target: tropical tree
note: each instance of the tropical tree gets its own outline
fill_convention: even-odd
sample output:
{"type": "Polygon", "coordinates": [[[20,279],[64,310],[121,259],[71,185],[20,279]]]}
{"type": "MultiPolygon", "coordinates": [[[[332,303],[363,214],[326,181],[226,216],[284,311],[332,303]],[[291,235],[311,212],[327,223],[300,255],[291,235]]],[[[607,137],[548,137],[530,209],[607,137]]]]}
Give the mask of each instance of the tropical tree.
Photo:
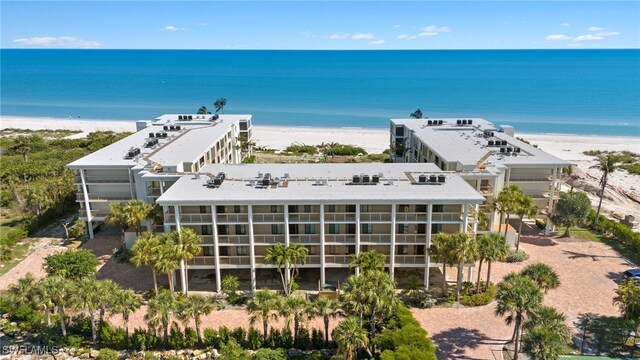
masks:
{"type": "Polygon", "coordinates": [[[220,112],[224,113],[223,110],[226,105],[226,98],[222,97],[220,98],[218,98],[213,104],[216,110],[216,113],[220,112]]]}
{"type": "Polygon", "coordinates": [[[446,271],[447,266],[453,265],[454,261],[452,253],[451,238],[451,234],[439,233],[433,237],[432,242],[433,250],[439,261],[442,265],[443,279],[442,288],[443,292],[443,296],[447,296],[448,292],[447,286],[446,271]]]}
{"type": "Polygon", "coordinates": [[[309,251],[309,249],[297,243],[291,243],[287,246],[279,243],[268,249],[264,259],[265,263],[276,265],[282,281],[285,295],[290,295],[293,290],[293,286],[295,282],[295,278],[298,273],[298,264],[303,264],[306,262],[309,251]]]}
{"type": "Polygon", "coordinates": [[[120,230],[121,240],[124,245],[125,237],[125,232],[134,222],[128,207],[124,204],[116,202],[111,202],[113,203],[109,203],[109,214],[105,218],[105,222],[108,224],[118,226],[120,230]]]}
{"type": "Polygon", "coordinates": [[[490,284],[490,279],[491,265],[492,261],[497,261],[502,260],[508,256],[509,250],[509,246],[503,236],[498,233],[489,233],[478,236],[478,257],[479,261],[477,285],[476,292],[480,292],[481,271],[482,269],[483,261],[488,261],[487,281],[486,283],[488,288],[490,284]]]}
{"type": "Polygon", "coordinates": [[[525,217],[532,218],[538,214],[539,210],[533,199],[529,196],[523,195],[516,201],[515,212],[520,218],[518,232],[518,236],[516,242],[516,251],[519,251],[520,238],[522,231],[522,225],[525,217]]]}
{"type": "Polygon", "coordinates": [[[158,237],[150,232],[146,232],[136,240],[131,250],[132,253],[131,262],[137,266],[147,265],[151,267],[152,274],[155,293],[157,295],[158,291],[156,269],[155,262],[156,264],[157,253],[160,243],[158,237]]]}
{"type": "Polygon", "coordinates": [[[15,284],[11,284],[8,289],[8,301],[15,307],[26,305],[35,310],[43,310],[45,314],[48,328],[51,327],[51,319],[50,312],[53,306],[48,297],[43,286],[42,287],[43,282],[35,278],[31,272],[28,272],[24,277],[19,279],[15,284]]]}
{"type": "Polygon", "coordinates": [[[111,306],[114,300],[114,296],[117,292],[121,290],[121,287],[111,279],[106,279],[97,281],[97,288],[98,294],[97,301],[97,305],[99,312],[99,318],[100,324],[103,324],[106,312],[111,306]]]}
{"type": "Polygon", "coordinates": [[[75,291],[71,295],[71,303],[75,309],[88,312],[90,321],[92,337],[92,342],[95,347],[97,344],[97,337],[95,313],[97,309],[97,304],[101,295],[98,288],[98,282],[92,278],[82,278],[77,284],[75,291]]]}
{"type": "Polygon", "coordinates": [[[510,272],[498,286],[496,298],[497,302],[495,312],[497,316],[504,317],[507,325],[514,324],[515,344],[515,350],[514,359],[517,360],[519,355],[520,331],[527,314],[532,312],[540,306],[542,299],[542,295],[536,283],[528,277],[510,272]]]}
{"type": "Polygon", "coordinates": [[[552,213],[551,220],[555,223],[566,227],[563,237],[570,237],[570,228],[585,223],[591,209],[591,203],[587,195],[581,192],[561,193],[553,214],[552,213]]]}
{"type": "Polygon", "coordinates": [[[424,116],[423,115],[422,111],[418,108],[418,109],[410,114],[410,118],[420,119],[424,116]]]}
{"type": "Polygon", "coordinates": [[[173,293],[162,289],[158,294],[149,301],[146,313],[144,316],[144,320],[148,322],[149,326],[157,329],[160,328],[163,333],[163,339],[165,343],[168,341],[168,333],[172,318],[176,313],[178,301],[173,293]]]}
{"type": "Polygon", "coordinates": [[[227,295],[228,298],[235,298],[240,287],[240,283],[238,277],[231,275],[226,275],[223,279],[221,283],[221,289],[223,293],[227,295]]]}
{"type": "Polygon", "coordinates": [[[75,291],[75,287],[71,281],[60,276],[49,276],[46,277],[42,286],[50,301],[57,307],[59,323],[60,323],[61,331],[63,337],[67,336],[65,321],[65,307],[70,304],[71,296],[75,291]]]}
{"type": "Polygon", "coordinates": [[[184,271],[185,282],[183,292],[188,295],[188,269],[187,271],[186,263],[202,252],[201,244],[202,240],[199,235],[197,235],[193,229],[182,227],[179,232],[174,231],[168,234],[176,248],[176,258],[179,260],[181,269],[184,271]]]}
{"type": "Polygon", "coordinates": [[[122,317],[126,334],[127,340],[127,346],[129,339],[129,328],[128,323],[130,314],[138,310],[141,306],[141,298],[135,294],[133,290],[129,289],[121,289],[114,294],[113,299],[112,305],[110,308],[110,312],[113,314],[120,314],[122,317]]]}
{"type": "Polygon", "coordinates": [[[325,296],[320,296],[314,300],[313,305],[313,313],[315,316],[322,317],[324,325],[325,346],[329,346],[329,329],[330,319],[336,317],[341,314],[340,305],[338,301],[329,298],[325,296]]]}
{"type": "Polygon", "coordinates": [[[141,222],[146,219],[148,219],[153,209],[153,206],[141,200],[133,200],[125,205],[125,210],[128,214],[129,225],[135,225],[136,231],[136,236],[140,236],[142,233],[142,227],[141,222]]]}
{"type": "Polygon", "coordinates": [[[202,106],[197,110],[197,114],[210,114],[212,113],[208,111],[207,107],[203,105],[204,106],[202,106]]]}
{"type": "Polygon", "coordinates": [[[529,265],[523,269],[520,273],[521,274],[528,277],[534,281],[538,286],[541,292],[545,294],[549,291],[548,290],[557,288],[560,286],[560,282],[558,274],[549,266],[543,263],[535,263],[529,265]]]}
{"type": "Polygon", "coordinates": [[[404,288],[403,293],[407,295],[414,303],[418,301],[424,288],[423,279],[416,275],[412,274],[407,277],[404,284],[404,288]]]}
{"type": "Polygon", "coordinates": [[[201,295],[188,295],[178,303],[178,317],[183,323],[185,327],[186,327],[191,319],[193,319],[199,342],[203,343],[201,330],[202,320],[202,316],[208,316],[214,309],[212,303],[205,297],[201,295]]]}
{"type": "Polygon", "coordinates": [[[456,291],[456,298],[459,303],[460,300],[460,293],[462,285],[463,276],[463,264],[469,262],[475,261],[478,255],[478,247],[476,241],[465,233],[457,233],[451,235],[450,240],[451,238],[451,258],[450,260],[458,265],[458,271],[456,291]]]}
{"type": "Polygon", "coordinates": [[[592,168],[600,170],[602,173],[599,184],[601,185],[599,201],[594,221],[594,225],[597,229],[598,225],[598,221],[601,209],[602,202],[609,175],[617,170],[620,159],[618,155],[611,153],[603,154],[596,157],[596,164],[590,167],[592,168]]]}
{"type": "Polygon", "coordinates": [[[555,309],[547,306],[540,306],[529,314],[530,316],[524,327],[527,329],[523,338],[523,351],[528,354],[530,359],[537,360],[542,360],[557,359],[564,348],[570,340],[570,331],[566,324],[566,317],[555,309]]]}
{"type": "Polygon", "coordinates": [[[284,299],[282,306],[288,308],[291,316],[293,317],[294,329],[294,344],[298,345],[298,335],[301,323],[309,318],[312,313],[312,306],[310,301],[300,296],[291,296],[284,299]]]}
{"type": "Polygon", "coordinates": [[[338,353],[346,360],[355,360],[357,357],[357,350],[362,347],[367,351],[369,357],[373,357],[368,347],[369,341],[366,330],[363,329],[356,317],[348,317],[340,322],[333,331],[332,337],[338,346],[338,353]]]}
{"type": "Polygon", "coordinates": [[[365,273],[372,271],[383,271],[386,264],[386,257],[385,255],[374,250],[368,251],[350,255],[349,262],[349,267],[352,269],[356,269],[360,272],[365,273]]]}
{"type": "Polygon", "coordinates": [[[615,296],[613,300],[614,305],[618,306],[624,318],[635,321],[636,323],[640,323],[640,285],[637,280],[629,279],[621,282],[619,286],[615,291],[615,296]]]}
{"type": "Polygon", "coordinates": [[[513,184],[504,189],[497,195],[496,201],[500,203],[505,215],[506,215],[504,235],[506,239],[507,234],[509,221],[511,213],[516,212],[519,204],[522,200],[521,199],[525,196],[522,190],[518,185],[513,184]]]}
{"type": "Polygon", "coordinates": [[[42,266],[49,276],[59,276],[74,280],[78,280],[87,277],[92,278],[96,275],[99,262],[94,254],[90,250],[84,249],[78,249],[74,250],[69,250],[55,253],[46,257],[42,266]]]}
{"type": "Polygon", "coordinates": [[[180,261],[178,257],[178,248],[173,240],[174,236],[167,234],[163,234],[158,237],[159,241],[159,244],[155,251],[155,254],[152,259],[155,270],[159,272],[167,275],[170,290],[173,294],[175,290],[174,279],[174,271],[180,267],[180,261]]]}
{"type": "Polygon", "coordinates": [[[14,139],[13,145],[8,149],[18,154],[22,155],[25,164],[28,160],[28,155],[31,150],[31,142],[34,137],[30,136],[29,137],[25,136],[19,136],[14,139]]]}
{"type": "Polygon", "coordinates": [[[278,319],[278,315],[279,299],[277,293],[264,289],[255,292],[252,299],[249,300],[247,304],[247,311],[250,316],[250,320],[251,326],[257,322],[262,322],[263,328],[263,343],[266,343],[269,321],[278,319]]]}

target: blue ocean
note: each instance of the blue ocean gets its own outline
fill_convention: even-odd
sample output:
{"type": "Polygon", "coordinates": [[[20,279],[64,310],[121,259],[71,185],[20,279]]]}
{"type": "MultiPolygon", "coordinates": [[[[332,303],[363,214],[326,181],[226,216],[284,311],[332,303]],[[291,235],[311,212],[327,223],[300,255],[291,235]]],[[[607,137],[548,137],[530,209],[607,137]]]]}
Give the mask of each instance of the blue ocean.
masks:
{"type": "Polygon", "coordinates": [[[266,125],[387,128],[390,118],[405,117],[419,107],[426,117],[482,117],[497,124],[512,124],[518,132],[640,136],[640,50],[480,50],[458,51],[287,51],[219,50],[51,50],[1,49],[1,83],[0,110],[3,115],[135,120],[153,118],[164,113],[195,112],[202,105],[213,108],[212,104],[219,96],[228,99],[224,113],[252,113],[255,124],[266,125]]]}

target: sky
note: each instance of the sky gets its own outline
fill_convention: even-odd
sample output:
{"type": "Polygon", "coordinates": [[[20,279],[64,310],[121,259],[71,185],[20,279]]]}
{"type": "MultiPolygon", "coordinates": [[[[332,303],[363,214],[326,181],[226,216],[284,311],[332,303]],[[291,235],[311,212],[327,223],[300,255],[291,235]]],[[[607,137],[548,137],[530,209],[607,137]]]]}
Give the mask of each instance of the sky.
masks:
{"type": "Polygon", "coordinates": [[[613,2],[609,1],[537,1],[533,2],[515,1],[409,1],[405,2],[365,1],[342,2],[334,1],[231,1],[227,2],[213,1],[10,1],[0,0],[0,48],[96,48],[119,49],[404,49],[541,49],[594,48],[640,48],[640,1],[613,2]]]}

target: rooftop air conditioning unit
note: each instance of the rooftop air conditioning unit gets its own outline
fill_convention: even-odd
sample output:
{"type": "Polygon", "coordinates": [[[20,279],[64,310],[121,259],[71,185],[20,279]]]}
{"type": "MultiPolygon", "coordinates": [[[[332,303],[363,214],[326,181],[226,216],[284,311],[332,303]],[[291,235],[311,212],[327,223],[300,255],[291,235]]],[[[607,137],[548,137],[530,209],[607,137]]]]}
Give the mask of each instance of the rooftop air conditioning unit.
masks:
{"type": "Polygon", "coordinates": [[[430,175],[429,178],[429,182],[432,183],[436,183],[437,181],[437,176],[435,175],[430,175]]]}
{"type": "Polygon", "coordinates": [[[462,125],[462,120],[458,119],[456,122],[457,125],[462,125]]]}
{"type": "Polygon", "coordinates": [[[155,133],[151,132],[150,131],[149,136],[150,138],[154,138],[155,137],[155,133]]]}
{"type": "Polygon", "coordinates": [[[427,175],[423,174],[422,174],[420,175],[419,176],[419,183],[426,183],[427,181],[427,175]]]}
{"type": "Polygon", "coordinates": [[[472,125],[473,124],[473,120],[471,119],[469,119],[468,122],[469,125],[472,125]]]}
{"type": "Polygon", "coordinates": [[[369,183],[370,181],[370,176],[368,175],[363,175],[362,178],[362,182],[365,183],[369,183]]]}
{"type": "Polygon", "coordinates": [[[441,174],[439,175],[438,176],[438,183],[445,183],[446,178],[445,175],[441,174]]]}
{"type": "Polygon", "coordinates": [[[372,182],[377,184],[378,183],[379,183],[380,176],[378,175],[373,175],[372,178],[372,182]]]}
{"type": "Polygon", "coordinates": [[[432,120],[428,120],[427,124],[430,125],[434,124],[433,123],[433,121],[432,120]]]}
{"type": "Polygon", "coordinates": [[[183,116],[182,115],[178,115],[178,120],[182,120],[183,118],[183,116]]]}
{"type": "Polygon", "coordinates": [[[358,175],[353,175],[352,182],[353,183],[360,183],[360,176],[358,175]]]}
{"type": "Polygon", "coordinates": [[[444,121],[443,123],[443,120],[438,120],[438,124],[441,125],[443,125],[444,121]]]}

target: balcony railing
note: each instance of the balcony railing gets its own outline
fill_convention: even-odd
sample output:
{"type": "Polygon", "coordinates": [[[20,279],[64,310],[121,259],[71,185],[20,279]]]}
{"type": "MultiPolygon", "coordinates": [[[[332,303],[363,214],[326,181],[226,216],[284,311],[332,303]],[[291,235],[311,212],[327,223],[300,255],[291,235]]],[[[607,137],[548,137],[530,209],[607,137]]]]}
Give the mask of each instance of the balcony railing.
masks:
{"type": "Polygon", "coordinates": [[[390,234],[361,234],[360,238],[361,244],[362,242],[367,243],[390,243],[390,234]]]}
{"type": "Polygon", "coordinates": [[[325,222],[355,222],[355,213],[325,213],[324,218],[325,222]]]}
{"type": "MultiPolygon", "coordinates": [[[[212,223],[212,214],[181,214],[180,219],[180,223],[205,223],[209,224],[212,223]]],[[[175,223],[175,219],[176,219],[174,214],[165,214],[165,223],[175,223]]]]}
{"type": "Polygon", "coordinates": [[[426,244],[426,234],[396,234],[396,243],[400,243],[421,244],[426,244]]]}
{"type": "MultiPolygon", "coordinates": [[[[130,183],[130,182],[129,178],[112,177],[98,176],[85,176],[85,183],[130,183]]],[[[78,184],[82,183],[82,181],[81,176],[77,175],[75,176],[74,177],[74,183],[78,184]]]]}
{"type": "Polygon", "coordinates": [[[161,194],[161,190],[158,188],[147,188],[147,196],[154,196],[152,197],[160,196],[161,194]]]}
{"type": "Polygon", "coordinates": [[[217,214],[217,221],[220,223],[247,223],[248,221],[248,214],[246,213],[239,213],[235,214],[217,214]]]}
{"type": "Polygon", "coordinates": [[[256,222],[284,222],[284,214],[280,213],[254,213],[253,216],[253,221],[256,222]]]}
{"type": "Polygon", "coordinates": [[[350,244],[355,244],[355,235],[353,234],[325,234],[325,243],[334,243],[347,244],[352,243],[350,244]]]}
{"type": "Polygon", "coordinates": [[[480,193],[484,195],[488,195],[493,194],[493,187],[491,186],[481,186],[480,191],[480,193]]]}
{"type": "Polygon", "coordinates": [[[318,234],[290,234],[290,242],[300,243],[304,244],[305,243],[319,243],[320,241],[320,235],[318,234]]]}
{"type": "Polygon", "coordinates": [[[515,175],[517,176],[511,176],[510,179],[511,182],[548,182],[552,179],[550,175],[544,176],[519,176],[515,175]]]}
{"type": "MultiPolygon", "coordinates": [[[[92,217],[94,218],[101,217],[106,217],[108,214],[108,212],[104,211],[95,210],[91,210],[90,212],[92,217]]],[[[87,217],[87,211],[85,210],[80,210],[79,212],[79,216],[82,217],[87,217]]]]}
{"type": "Polygon", "coordinates": [[[395,262],[398,264],[409,264],[424,265],[425,263],[425,256],[423,255],[396,255],[395,258],[395,262]]]}
{"type": "Polygon", "coordinates": [[[254,235],[254,242],[257,244],[268,244],[285,243],[285,239],[284,235],[254,235]]]}
{"type": "Polygon", "coordinates": [[[422,221],[426,222],[427,220],[427,214],[425,213],[397,213],[396,216],[396,220],[399,221],[422,221]]]}
{"type": "MultiPolygon", "coordinates": [[[[111,200],[118,201],[118,200],[123,201],[131,200],[132,198],[130,194],[104,194],[88,193],[88,196],[89,200],[102,200],[107,201],[111,200]]],[[[76,193],[76,199],[79,200],[84,200],[84,194],[82,193],[76,193]]]]}
{"type": "Polygon", "coordinates": [[[214,244],[214,237],[211,235],[201,235],[202,240],[201,244],[214,244]]]}
{"type": "Polygon", "coordinates": [[[240,244],[249,245],[250,241],[249,240],[249,236],[247,235],[220,235],[219,234],[218,239],[219,244],[233,244],[235,245],[240,244]]]}
{"type": "Polygon", "coordinates": [[[332,264],[348,264],[350,259],[350,255],[326,255],[325,258],[325,263],[332,264]]]}
{"type": "Polygon", "coordinates": [[[387,222],[391,221],[391,213],[360,213],[360,220],[363,222],[387,222]]]}
{"type": "Polygon", "coordinates": [[[250,256],[221,256],[219,257],[220,261],[220,265],[251,265],[250,256]]]}
{"type": "Polygon", "coordinates": [[[212,256],[199,256],[194,258],[188,262],[188,265],[201,266],[215,266],[215,258],[212,256]]]}
{"type": "Polygon", "coordinates": [[[289,221],[292,222],[319,222],[320,216],[318,213],[292,213],[290,214],[289,215],[289,221]]]}
{"type": "Polygon", "coordinates": [[[458,222],[463,221],[463,213],[457,212],[446,212],[444,213],[433,213],[432,216],[432,221],[435,222],[452,222],[450,221],[458,222]]]}

